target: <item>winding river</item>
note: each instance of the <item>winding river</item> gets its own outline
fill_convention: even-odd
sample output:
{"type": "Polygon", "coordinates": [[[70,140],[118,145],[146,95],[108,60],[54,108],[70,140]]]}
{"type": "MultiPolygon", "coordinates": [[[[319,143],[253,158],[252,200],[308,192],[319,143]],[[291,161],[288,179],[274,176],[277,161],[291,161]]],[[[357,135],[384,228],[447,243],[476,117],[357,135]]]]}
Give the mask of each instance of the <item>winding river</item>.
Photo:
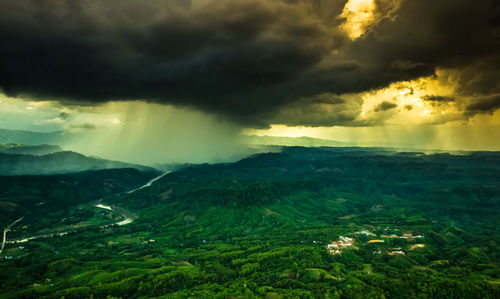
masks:
{"type": "Polygon", "coordinates": [[[6,237],[7,235],[8,230],[14,225],[18,222],[22,220],[25,217],[21,217],[13,222],[7,227],[4,229],[3,234],[3,239],[2,244],[0,250],[0,256],[2,253],[4,248],[7,241],[6,237]]]}
{"type": "MultiPolygon", "coordinates": [[[[120,226],[130,224],[137,218],[134,214],[123,208],[115,205],[108,205],[102,202],[106,198],[107,198],[125,193],[130,194],[142,189],[150,186],[156,181],[160,179],[168,173],[162,173],[162,174],[152,179],[143,185],[137,188],[124,192],[117,193],[95,201],[92,205],[98,208],[109,210],[120,214],[123,218],[122,220],[112,223],[104,225],[99,225],[100,228],[110,227],[114,225],[120,226]]],[[[7,241],[6,235],[8,230],[14,225],[21,220],[25,217],[23,217],[11,223],[7,228],[4,229],[3,236],[3,241],[1,246],[0,253],[1,254],[3,250],[6,243],[22,243],[41,238],[47,238],[55,236],[62,236],[71,233],[91,228],[95,228],[97,226],[90,226],[74,229],[65,230],[55,233],[42,234],[24,238],[7,241]]]]}

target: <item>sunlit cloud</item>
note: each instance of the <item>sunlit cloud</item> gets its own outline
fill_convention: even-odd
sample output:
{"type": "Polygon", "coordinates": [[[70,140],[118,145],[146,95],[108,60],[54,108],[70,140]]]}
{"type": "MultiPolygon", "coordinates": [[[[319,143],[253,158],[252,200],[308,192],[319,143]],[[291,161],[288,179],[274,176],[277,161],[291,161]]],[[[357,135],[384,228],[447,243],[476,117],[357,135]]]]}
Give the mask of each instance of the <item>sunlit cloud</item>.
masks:
{"type": "Polygon", "coordinates": [[[397,11],[401,4],[401,0],[381,0],[377,1],[373,0],[348,0],[338,18],[346,20],[341,24],[341,28],[351,40],[356,40],[368,32],[384,19],[394,20],[397,16],[397,11]]]}
{"type": "Polygon", "coordinates": [[[363,146],[384,146],[425,149],[499,150],[500,146],[500,140],[490,137],[500,130],[500,110],[490,113],[479,113],[471,115],[464,112],[468,104],[475,101],[473,97],[461,95],[458,91],[460,85],[453,70],[438,69],[435,75],[424,77],[419,79],[394,83],[384,88],[358,94],[362,101],[361,110],[357,118],[348,124],[333,126],[318,126],[314,127],[300,126],[289,126],[281,124],[272,125],[269,129],[258,130],[248,129],[244,134],[253,135],[264,135],[284,137],[297,137],[304,136],[334,140],[344,142],[348,145],[363,146]]]}
{"type": "Polygon", "coordinates": [[[373,0],[349,0],[346,4],[342,13],[339,17],[347,19],[342,26],[342,28],[352,40],[356,39],[363,35],[369,26],[374,22],[375,18],[373,13],[375,9],[375,4],[373,0]]]}

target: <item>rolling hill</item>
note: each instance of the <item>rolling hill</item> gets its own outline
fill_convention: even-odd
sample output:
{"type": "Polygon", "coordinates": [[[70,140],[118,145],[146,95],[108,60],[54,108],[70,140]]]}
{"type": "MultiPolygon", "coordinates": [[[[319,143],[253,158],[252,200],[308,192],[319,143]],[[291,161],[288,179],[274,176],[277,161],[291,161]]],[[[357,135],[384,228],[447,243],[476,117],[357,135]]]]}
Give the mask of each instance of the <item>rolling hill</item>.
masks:
{"type": "Polygon", "coordinates": [[[53,175],[19,176],[0,176],[0,219],[0,227],[5,227],[14,220],[24,216],[23,225],[30,225],[30,230],[35,232],[37,227],[47,227],[52,220],[57,224],[61,221],[61,215],[80,204],[97,200],[103,197],[129,190],[139,186],[158,175],[157,171],[141,171],[131,168],[112,169],[53,175]],[[47,223],[43,223],[43,218],[47,223]]]}
{"type": "MultiPolygon", "coordinates": [[[[127,298],[413,298],[498,298],[500,227],[500,155],[495,152],[469,153],[465,155],[435,154],[428,155],[417,152],[398,153],[388,149],[284,147],[281,152],[258,154],[234,163],[190,165],[161,177],[148,187],[107,197],[102,201],[103,207],[124,209],[138,216],[133,222],[123,226],[96,226],[64,235],[33,239],[20,249],[13,243],[5,250],[10,258],[0,263],[0,287],[4,298],[105,298],[109,296],[127,298]]],[[[57,217],[71,219],[87,216],[106,218],[114,211],[72,208],[55,214],[45,224],[61,225],[57,217]]],[[[17,230],[18,237],[29,237],[28,233],[17,230]]],[[[12,195],[22,191],[12,188],[12,195]]]]}
{"type": "Polygon", "coordinates": [[[119,168],[133,168],[144,171],[155,171],[152,168],[140,165],[108,160],[92,157],[88,157],[75,152],[64,151],[41,155],[32,155],[10,154],[0,153],[0,175],[41,175],[77,172],[92,170],[119,168]]]}

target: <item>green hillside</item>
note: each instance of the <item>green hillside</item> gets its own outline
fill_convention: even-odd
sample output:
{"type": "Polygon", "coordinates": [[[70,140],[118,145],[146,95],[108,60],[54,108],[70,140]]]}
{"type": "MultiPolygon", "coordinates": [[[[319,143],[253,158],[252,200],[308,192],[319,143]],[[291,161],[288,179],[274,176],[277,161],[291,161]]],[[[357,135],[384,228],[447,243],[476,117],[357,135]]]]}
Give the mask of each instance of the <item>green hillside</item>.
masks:
{"type": "Polygon", "coordinates": [[[0,284],[3,296],[11,298],[192,298],[498,298],[500,277],[499,249],[500,235],[500,154],[493,152],[470,153],[466,155],[398,153],[383,149],[287,147],[280,153],[259,154],[235,163],[191,166],[166,175],[147,188],[106,198],[102,203],[134,213],[138,217],[128,225],[95,227],[59,236],[28,241],[21,250],[11,243],[5,253],[13,258],[0,262],[0,284]]]}
{"type": "MultiPolygon", "coordinates": [[[[75,222],[71,217],[72,209],[81,204],[97,200],[103,197],[123,192],[138,187],[157,175],[157,172],[142,172],[137,169],[115,169],[83,172],[77,173],[46,176],[47,175],[33,176],[0,176],[0,224],[2,229],[14,220],[24,216],[21,226],[29,226],[24,229],[24,234],[32,234],[42,229],[46,229],[65,223],[75,222]],[[63,217],[68,219],[62,221],[63,217]]],[[[13,236],[22,236],[23,230],[19,230],[9,234],[13,236]]]]}
{"type": "Polygon", "coordinates": [[[152,168],[140,165],[115,161],[92,157],[88,157],[78,153],[69,151],[60,151],[42,155],[24,154],[7,154],[0,151],[0,175],[46,175],[66,173],[105,169],[120,168],[134,168],[143,171],[156,171],[152,168]]]}

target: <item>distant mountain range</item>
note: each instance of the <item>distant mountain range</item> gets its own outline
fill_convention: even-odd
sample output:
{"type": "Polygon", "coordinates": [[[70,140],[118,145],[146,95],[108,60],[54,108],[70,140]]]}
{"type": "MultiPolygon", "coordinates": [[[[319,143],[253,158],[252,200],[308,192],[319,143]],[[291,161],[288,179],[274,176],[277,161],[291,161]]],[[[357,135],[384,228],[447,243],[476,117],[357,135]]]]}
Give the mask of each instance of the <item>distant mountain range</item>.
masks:
{"type": "Polygon", "coordinates": [[[318,147],[333,147],[350,146],[350,144],[343,142],[303,136],[299,137],[285,137],[271,136],[263,135],[265,136],[251,135],[246,135],[245,139],[249,144],[256,145],[268,145],[291,146],[318,147]]]}
{"type": "Polygon", "coordinates": [[[60,146],[56,145],[43,144],[41,145],[26,145],[18,143],[10,143],[8,144],[0,144],[0,153],[9,154],[33,155],[45,155],[57,152],[60,152],[64,150],[60,146]]]}
{"type": "Polygon", "coordinates": [[[92,157],[88,157],[75,152],[65,151],[61,151],[43,155],[10,154],[0,153],[0,175],[40,175],[57,174],[77,172],[92,170],[110,169],[117,168],[133,168],[142,171],[155,171],[155,169],[141,165],[121,162],[108,160],[92,157]]]}
{"type": "Polygon", "coordinates": [[[272,151],[272,147],[278,147],[287,146],[292,147],[296,146],[303,147],[332,147],[356,149],[363,152],[377,150],[396,152],[414,152],[416,151],[427,154],[443,153],[466,154],[473,152],[474,151],[460,150],[442,150],[425,148],[421,148],[411,144],[397,143],[388,144],[384,142],[355,142],[339,141],[317,138],[303,136],[299,137],[286,137],[262,135],[245,135],[244,139],[250,146],[265,147],[266,151],[272,151]]]}
{"type": "Polygon", "coordinates": [[[276,136],[260,135],[246,135],[244,137],[248,144],[259,146],[291,146],[314,147],[350,147],[381,148],[404,149],[412,149],[415,147],[410,144],[393,144],[389,145],[383,142],[374,142],[338,141],[326,139],[309,137],[306,136],[294,137],[276,136]]]}
{"type": "Polygon", "coordinates": [[[76,152],[65,151],[59,146],[73,136],[71,135],[65,135],[62,131],[48,132],[49,133],[17,130],[0,129],[0,175],[47,175],[68,173],[95,170],[122,168],[132,168],[144,171],[156,171],[156,169],[136,164],[108,160],[95,157],[89,157],[76,152]]]}
{"type": "MultiPolygon", "coordinates": [[[[73,138],[74,134],[65,133],[61,131],[47,132],[38,132],[17,130],[0,129],[0,143],[19,143],[28,145],[51,144],[60,145],[73,138]]],[[[351,143],[342,142],[324,139],[308,137],[283,137],[271,136],[245,135],[244,140],[251,145],[267,145],[290,146],[318,147],[325,146],[332,147],[347,146],[352,146],[351,143]]]]}
{"type": "Polygon", "coordinates": [[[18,143],[30,145],[51,144],[60,144],[61,140],[62,140],[64,135],[62,131],[46,132],[37,132],[20,130],[16,130],[0,129],[0,143],[4,144],[11,143],[18,143]]]}

